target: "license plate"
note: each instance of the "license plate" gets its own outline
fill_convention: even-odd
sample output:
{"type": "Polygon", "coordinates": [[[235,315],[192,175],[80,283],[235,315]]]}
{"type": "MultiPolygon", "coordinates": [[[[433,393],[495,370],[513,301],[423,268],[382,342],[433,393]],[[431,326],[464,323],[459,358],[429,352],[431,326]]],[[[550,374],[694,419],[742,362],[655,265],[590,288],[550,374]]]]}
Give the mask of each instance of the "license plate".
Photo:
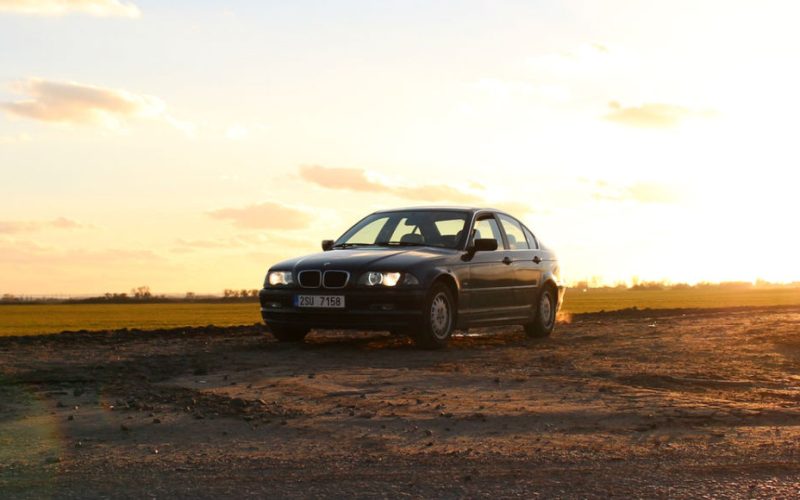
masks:
{"type": "Polygon", "coordinates": [[[295,295],[295,306],[302,308],[326,308],[341,309],[345,307],[345,297],[341,295],[295,295]]]}

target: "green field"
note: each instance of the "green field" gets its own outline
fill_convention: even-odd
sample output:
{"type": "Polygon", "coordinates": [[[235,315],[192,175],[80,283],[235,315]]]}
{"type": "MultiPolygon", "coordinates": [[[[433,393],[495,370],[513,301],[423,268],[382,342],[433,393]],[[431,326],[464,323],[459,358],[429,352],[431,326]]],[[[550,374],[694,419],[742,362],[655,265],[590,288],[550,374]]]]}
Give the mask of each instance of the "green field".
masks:
{"type": "MultiPolygon", "coordinates": [[[[0,336],[55,333],[67,330],[88,330],[93,331],[128,328],[149,329],[212,325],[225,326],[260,323],[259,305],[255,302],[237,303],[170,303],[148,304],[62,304],[0,305],[0,336]]],[[[568,290],[563,310],[568,313],[578,313],[615,310],[636,307],[641,308],[705,308],[748,306],[800,305],[800,288],[781,287],[777,288],[729,289],[720,287],[659,290],[595,289],[584,292],[574,289],[568,290]]]]}
{"type": "Polygon", "coordinates": [[[258,302],[238,303],[178,303],[126,304],[56,304],[6,305],[0,306],[0,336],[52,333],[68,330],[103,330],[129,328],[150,329],[211,325],[224,326],[251,324],[261,321],[258,302]]]}
{"type": "Polygon", "coordinates": [[[606,289],[592,289],[585,292],[574,289],[567,290],[563,309],[570,313],[580,313],[617,310],[636,307],[640,309],[647,308],[661,309],[682,308],[716,308],[750,306],[800,305],[800,287],[753,288],[739,289],[738,288],[708,287],[680,289],[654,290],[606,289]]]}

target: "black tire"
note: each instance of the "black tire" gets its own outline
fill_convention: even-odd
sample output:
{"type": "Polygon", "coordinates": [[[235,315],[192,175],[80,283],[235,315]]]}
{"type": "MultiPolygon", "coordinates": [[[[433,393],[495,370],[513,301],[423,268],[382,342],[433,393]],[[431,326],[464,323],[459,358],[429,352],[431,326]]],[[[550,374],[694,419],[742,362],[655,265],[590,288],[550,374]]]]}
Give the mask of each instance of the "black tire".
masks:
{"type": "Polygon", "coordinates": [[[302,342],[309,331],[309,329],[300,327],[280,326],[270,326],[270,330],[273,336],[280,342],[302,342]]]}
{"type": "Polygon", "coordinates": [[[527,336],[533,338],[539,338],[548,337],[552,332],[555,326],[556,310],[556,302],[557,298],[555,289],[551,286],[546,286],[539,296],[537,303],[532,306],[533,312],[533,322],[523,325],[527,336]]]}
{"type": "Polygon", "coordinates": [[[427,349],[437,349],[445,347],[455,327],[455,301],[449,287],[442,283],[435,283],[428,293],[423,310],[423,317],[421,326],[415,333],[414,338],[417,345],[427,349]]]}

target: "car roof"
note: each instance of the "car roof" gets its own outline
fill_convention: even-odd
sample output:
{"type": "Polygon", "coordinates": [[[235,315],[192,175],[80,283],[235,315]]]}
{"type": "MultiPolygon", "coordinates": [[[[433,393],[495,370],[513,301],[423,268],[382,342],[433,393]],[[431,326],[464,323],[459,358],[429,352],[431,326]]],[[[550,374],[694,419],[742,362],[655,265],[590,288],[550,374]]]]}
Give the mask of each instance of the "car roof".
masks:
{"type": "Polygon", "coordinates": [[[413,206],[409,207],[404,207],[381,210],[379,210],[373,213],[387,213],[405,211],[454,211],[474,213],[482,211],[488,211],[505,213],[504,211],[492,208],[486,207],[453,206],[413,206]]]}

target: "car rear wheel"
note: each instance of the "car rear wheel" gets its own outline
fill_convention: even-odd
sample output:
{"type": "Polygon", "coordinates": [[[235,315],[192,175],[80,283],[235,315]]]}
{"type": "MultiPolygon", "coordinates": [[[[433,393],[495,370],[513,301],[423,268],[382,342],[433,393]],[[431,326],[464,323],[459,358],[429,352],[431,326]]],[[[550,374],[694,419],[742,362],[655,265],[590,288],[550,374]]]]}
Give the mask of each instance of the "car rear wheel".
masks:
{"type": "Polygon", "coordinates": [[[455,323],[455,302],[450,288],[440,282],[433,285],[428,295],[423,312],[423,319],[422,324],[415,336],[416,343],[424,348],[435,349],[445,347],[454,329],[455,323]]]}
{"type": "Polygon", "coordinates": [[[309,331],[307,328],[283,326],[270,326],[270,330],[273,336],[280,342],[302,342],[309,331]]]}
{"type": "Polygon", "coordinates": [[[537,338],[546,337],[551,334],[555,326],[556,308],[556,295],[552,286],[548,286],[541,292],[538,302],[534,307],[533,322],[524,325],[525,331],[528,337],[537,338]]]}

